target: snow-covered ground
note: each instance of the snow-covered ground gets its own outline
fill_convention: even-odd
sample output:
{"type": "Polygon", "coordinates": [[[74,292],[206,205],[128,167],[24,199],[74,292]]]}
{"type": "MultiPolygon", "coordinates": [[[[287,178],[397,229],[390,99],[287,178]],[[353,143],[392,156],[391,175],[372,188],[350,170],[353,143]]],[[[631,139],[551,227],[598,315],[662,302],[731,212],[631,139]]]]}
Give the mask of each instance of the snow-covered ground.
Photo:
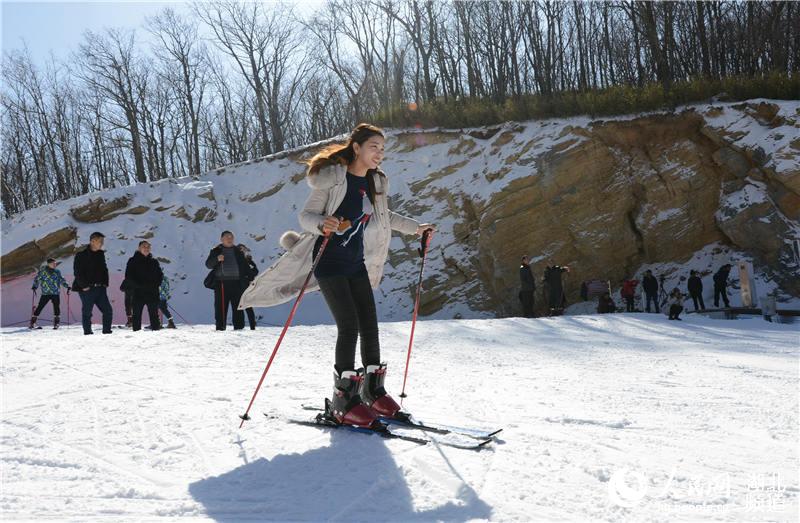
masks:
{"type": "MultiPolygon", "coordinates": [[[[695,519],[797,521],[798,514],[798,368],[800,325],[769,324],[759,319],[725,321],[689,316],[682,322],[669,322],[661,315],[634,314],[533,319],[426,321],[418,324],[406,404],[420,418],[476,427],[505,427],[498,441],[477,452],[290,425],[281,418],[308,416],[299,405],[321,401],[330,390],[335,326],[292,326],[252,411],[253,419],[240,431],[237,425],[280,329],[216,333],[208,325],[161,332],[115,330],[112,336],[83,337],[79,327],[31,332],[20,328],[2,328],[2,519],[143,520],[169,519],[359,521],[569,520],[656,521],[695,519]]],[[[390,365],[388,388],[399,393],[409,322],[381,324],[382,353],[390,365]]]]}

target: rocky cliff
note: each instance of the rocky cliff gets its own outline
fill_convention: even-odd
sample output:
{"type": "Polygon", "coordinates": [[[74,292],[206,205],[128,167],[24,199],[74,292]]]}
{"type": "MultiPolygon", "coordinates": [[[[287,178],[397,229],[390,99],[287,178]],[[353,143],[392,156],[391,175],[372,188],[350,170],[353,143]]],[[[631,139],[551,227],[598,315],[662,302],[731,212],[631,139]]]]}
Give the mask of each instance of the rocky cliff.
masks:
{"type": "MultiPolygon", "coordinates": [[[[783,301],[800,299],[796,242],[800,233],[800,101],[755,100],[744,103],[695,106],[671,113],[641,115],[599,120],[577,118],[511,123],[493,127],[453,130],[389,130],[384,167],[392,182],[390,202],[396,211],[440,225],[432,249],[421,314],[436,318],[504,316],[520,312],[516,297],[518,260],[523,253],[531,256],[537,278],[547,264],[568,264],[567,301],[578,302],[579,282],[592,278],[609,279],[616,288],[620,280],[650,267],[666,277],[668,285],[684,287],[689,267],[702,271],[710,292],[710,273],[723,263],[745,260],[753,263],[759,295],[777,289],[783,301]]],[[[190,321],[210,321],[211,307],[198,303],[203,273],[202,260],[222,229],[231,229],[253,249],[263,268],[282,253],[276,240],[285,229],[297,227],[296,215],[307,194],[300,159],[310,156],[319,144],[314,145],[208,173],[198,179],[167,180],[94,194],[23,213],[3,223],[2,263],[4,324],[13,318],[5,313],[12,299],[21,299],[15,289],[26,289],[30,272],[50,254],[62,259],[69,274],[71,257],[94,229],[106,233],[112,269],[118,279],[139,238],[153,238],[154,251],[175,283],[177,301],[190,321]]],[[[413,240],[396,236],[378,299],[381,319],[408,319],[418,263],[413,240]]],[[[311,299],[304,321],[328,321],[320,300],[311,299]]],[[[284,313],[280,309],[262,313],[278,323],[284,313]]]]}

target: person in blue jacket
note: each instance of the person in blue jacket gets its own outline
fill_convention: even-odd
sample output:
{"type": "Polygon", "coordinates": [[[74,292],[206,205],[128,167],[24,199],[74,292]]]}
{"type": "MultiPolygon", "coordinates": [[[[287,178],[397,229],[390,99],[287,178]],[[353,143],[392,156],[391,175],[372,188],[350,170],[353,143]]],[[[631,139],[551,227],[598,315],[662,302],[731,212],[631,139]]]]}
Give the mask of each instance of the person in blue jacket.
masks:
{"type": "Polygon", "coordinates": [[[69,285],[67,281],[56,267],[58,262],[52,258],[48,258],[46,265],[39,270],[33,282],[32,289],[35,292],[41,285],[41,294],[39,302],[31,318],[29,328],[35,330],[38,317],[48,302],[52,302],[54,315],[53,320],[53,328],[56,329],[60,326],[60,289],[62,286],[67,289],[67,293],[69,293],[69,285]]]}
{"type": "Polygon", "coordinates": [[[172,329],[176,329],[171,312],[168,305],[168,301],[171,295],[170,292],[170,286],[168,278],[164,276],[159,287],[159,309],[167,320],[168,321],[167,328],[172,329]]]}

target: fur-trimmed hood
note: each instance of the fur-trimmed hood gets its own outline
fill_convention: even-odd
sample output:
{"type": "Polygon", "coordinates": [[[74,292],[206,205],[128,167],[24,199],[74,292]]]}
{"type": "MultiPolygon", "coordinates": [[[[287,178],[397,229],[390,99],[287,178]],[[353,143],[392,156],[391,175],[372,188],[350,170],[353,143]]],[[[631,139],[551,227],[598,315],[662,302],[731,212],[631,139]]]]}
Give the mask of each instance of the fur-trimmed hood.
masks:
{"type": "MultiPolygon", "coordinates": [[[[342,182],[346,178],[347,169],[346,165],[339,163],[326,166],[313,173],[309,173],[306,177],[307,184],[313,189],[328,189],[342,182]]],[[[376,190],[382,191],[384,185],[383,180],[387,177],[381,169],[376,169],[378,176],[375,176],[376,186],[376,190]]]]}

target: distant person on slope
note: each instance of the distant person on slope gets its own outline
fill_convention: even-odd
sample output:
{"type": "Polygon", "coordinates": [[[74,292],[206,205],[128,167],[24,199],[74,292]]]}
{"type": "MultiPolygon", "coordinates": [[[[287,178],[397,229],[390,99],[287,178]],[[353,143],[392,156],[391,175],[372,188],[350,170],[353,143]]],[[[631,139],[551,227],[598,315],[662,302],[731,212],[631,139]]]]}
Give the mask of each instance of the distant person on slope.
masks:
{"type": "Polygon", "coordinates": [[[729,264],[725,264],[713,275],[714,287],[714,303],[715,307],[719,307],[720,298],[722,298],[725,308],[729,308],[730,306],[729,300],[727,294],[728,277],[732,266],[729,264]]]}
{"type": "Polygon", "coordinates": [[[669,307],[669,320],[682,320],[678,317],[684,309],[683,304],[685,297],[676,286],[670,294],[668,299],[669,307]]]}
{"type": "Polygon", "coordinates": [[[597,312],[601,314],[610,313],[616,312],[616,305],[611,297],[609,292],[605,292],[599,297],[598,301],[597,312]]]}
{"type": "Polygon", "coordinates": [[[235,238],[232,232],[224,231],[221,235],[221,243],[211,250],[205,262],[206,267],[214,270],[214,306],[216,329],[220,331],[226,330],[228,306],[232,308],[232,319],[234,330],[240,330],[244,328],[244,312],[238,309],[239,302],[242,293],[248,284],[249,269],[244,255],[235,244],[235,238]]]}
{"type": "Polygon", "coordinates": [[[132,306],[132,330],[137,331],[141,330],[143,308],[147,306],[149,318],[149,325],[151,330],[161,330],[158,314],[158,308],[160,300],[159,290],[163,277],[163,273],[159,263],[151,254],[151,244],[145,240],[139,243],[138,249],[128,261],[126,266],[125,279],[133,293],[132,306]]]}
{"type": "Polygon", "coordinates": [[[687,289],[689,294],[693,301],[695,311],[701,310],[705,309],[703,298],[703,283],[696,270],[691,270],[687,285],[687,289]]]}
{"type": "MultiPolygon", "coordinates": [[[[243,244],[239,244],[238,247],[240,251],[244,254],[247,265],[247,284],[249,285],[258,274],[258,270],[257,266],[253,260],[251,250],[243,244]]],[[[257,323],[253,307],[249,307],[243,310],[247,316],[249,325],[251,330],[255,330],[257,323]]]]}
{"type": "Polygon", "coordinates": [[[562,314],[566,303],[566,299],[563,287],[562,274],[569,271],[569,267],[565,266],[556,266],[547,266],[544,272],[543,281],[545,286],[549,311],[549,315],[553,316],[562,314]]]}
{"type": "Polygon", "coordinates": [[[113,311],[107,295],[107,289],[109,282],[109,275],[105,257],[105,253],[102,249],[104,242],[104,235],[99,232],[95,232],[90,235],[89,246],[75,255],[74,262],[74,277],[72,289],[78,292],[82,303],[82,323],[84,334],[89,335],[93,334],[91,321],[93,308],[95,304],[102,313],[102,334],[112,334],[112,328],[113,311]]]}
{"type": "Polygon", "coordinates": [[[645,293],[646,299],[646,305],[645,310],[647,313],[651,312],[650,303],[653,303],[656,313],[660,312],[658,301],[658,291],[659,287],[658,280],[653,275],[651,270],[646,270],[642,282],[642,287],[645,293]]]}
{"type": "Polygon", "coordinates": [[[308,293],[319,288],[337,325],[333,395],[326,403],[326,416],[340,423],[365,427],[372,426],[379,416],[392,417],[401,416],[400,407],[384,388],[386,365],[381,360],[377,314],[373,290],[379,287],[391,240],[393,230],[408,235],[420,235],[435,228],[430,224],[423,224],[390,210],[388,204],[389,178],[378,168],[384,156],[385,139],[382,130],[370,124],[359,124],[344,143],[328,145],[310,160],[306,180],[312,190],[298,218],[305,232],[286,231],[279,242],[287,251],[273,266],[259,276],[248,291],[248,300],[260,306],[271,306],[295,299],[304,284],[326,234],[329,239],[308,284],[308,293]],[[356,368],[356,345],[360,337],[361,368],[356,368]]]}
{"type": "Polygon", "coordinates": [[[41,287],[41,294],[39,302],[31,318],[29,328],[35,330],[38,317],[48,302],[52,302],[53,306],[53,328],[56,329],[60,326],[60,288],[64,286],[69,294],[69,284],[58,269],[56,260],[52,258],[48,258],[45,266],[39,270],[33,282],[32,289],[35,292],[40,285],[41,287]]]}
{"type": "Polygon", "coordinates": [[[534,317],[534,311],[535,289],[536,291],[535,280],[527,256],[523,256],[521,262],[519,269],[519,274],[521,289],[519,293],[519,298],[522,304],[523,312],[524,317],[529,318],[534,317]]]}
{"type": "Polygon", "coordinates": [[[636,292],[636,288],[639,283],[639,281],[635,279],[627,279],[622,281],[622,287],[620,291],[621,296],[626,304],[626,312],[635,312],[634,305],[635,296],[636,292]]]}

